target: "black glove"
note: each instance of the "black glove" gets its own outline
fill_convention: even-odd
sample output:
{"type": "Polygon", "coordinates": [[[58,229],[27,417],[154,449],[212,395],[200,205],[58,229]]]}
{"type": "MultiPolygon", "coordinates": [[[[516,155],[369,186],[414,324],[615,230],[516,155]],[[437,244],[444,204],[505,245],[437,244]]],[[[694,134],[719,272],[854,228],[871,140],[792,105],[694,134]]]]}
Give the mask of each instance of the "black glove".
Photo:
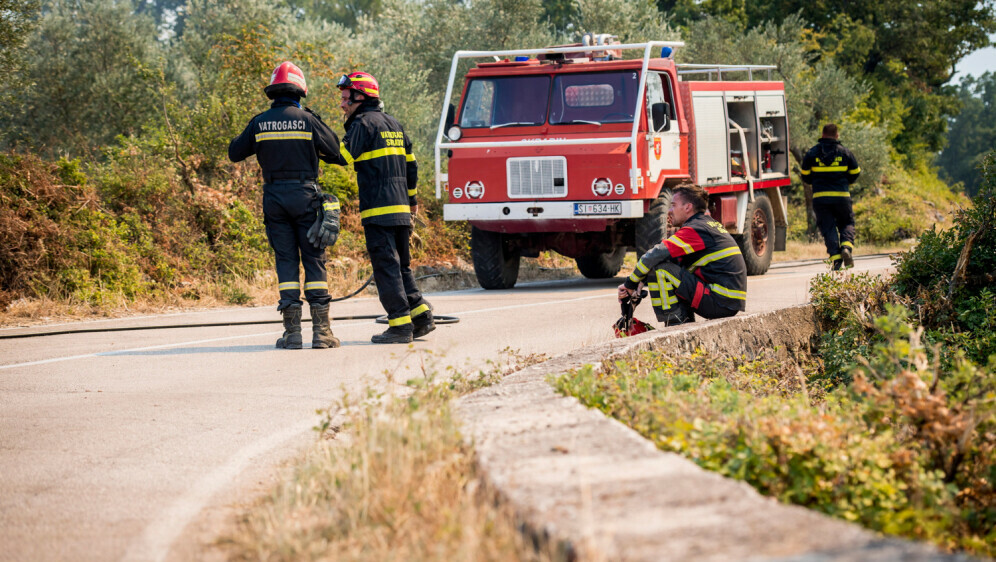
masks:
{"type": "Polygon", "coordinates": [[[338,200],[334,195],[328,194],[322,194],[320,198],[322,204],[317,213],[317,217],[315,223],[309,228],[307,235],[309,242],[318,249],[322,249],[333,246],[337,240],[340,228],[339,220],[340,214],[340,205],[338,200]]]}

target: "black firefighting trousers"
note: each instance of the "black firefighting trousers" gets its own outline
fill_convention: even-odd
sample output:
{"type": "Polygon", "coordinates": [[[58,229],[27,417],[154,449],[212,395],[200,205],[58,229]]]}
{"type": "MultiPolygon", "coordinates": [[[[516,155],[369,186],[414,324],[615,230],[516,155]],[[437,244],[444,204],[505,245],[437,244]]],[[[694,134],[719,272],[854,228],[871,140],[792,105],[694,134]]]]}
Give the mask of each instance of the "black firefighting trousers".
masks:
{"type": "Polygon", "coordinates": [[[380,301],[387,314],[389,326],[399,326],[410,324],[413,318],[428,312],[430,308],[417,287],[410,265],[411,260],[409,243],[412,230],[411,226],[390,226],[364,225],[367,249],[372,263],[375,281],[380,301]]]}
{"type": "Polygon", "coordinates": [[[299,279],[299,267],[303,264],[305,272],[304,295],[311,305],[326,305],[332,300],[328,291],[325,250],[316,248],[307,240],[307,231],[315,222],[320,201],[317,187],[314,182],[295,180],[278,180],[263,185],[263,211],[267,237],[274,251],[280,294],[278,311],[293,305],[301,305],[301,285],[299,279]]]}
{"type": "MultiPolygon", "coordinates": [[[[715,291],[693,273],[673,262],[664,262],[656,267],[646,279],[655,313],[659,321],[664,321],[672,312],[674,307],[682,305],[689,308],[702,317],[708,319],[724,318],[736,315],[738,311],[725,307],[716,300],[715,291]]],[[[732,298],[741,298],[739,292],[734,291],[732,298]]],[[[746,299],[746,293],[741,297],[746,299]]]]}
{"type": "Polygon", "coordinates": [[[846,246],[853,250],[855,234],[855,221],[850,197],[821,197],[814,199],[813,203],[818,227],[824,239],[827,251],[835,269],[839,269],[841,262],[841,248],[846,246]]]}

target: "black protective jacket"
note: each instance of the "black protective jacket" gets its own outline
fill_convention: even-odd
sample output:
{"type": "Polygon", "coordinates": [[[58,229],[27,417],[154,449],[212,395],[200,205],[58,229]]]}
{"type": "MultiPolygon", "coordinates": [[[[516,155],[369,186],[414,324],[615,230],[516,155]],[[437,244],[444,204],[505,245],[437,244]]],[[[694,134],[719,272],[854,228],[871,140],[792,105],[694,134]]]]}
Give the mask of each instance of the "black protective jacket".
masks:
{"type": "Polygon", "coordinates": [[[821,138],[818,143],[808,151],[802,161],[801,172],[803,181],[812,184],[814,198],[831,197],[850,197],[849,186],[856,181],[861,171],[857,161],[850,150],[842,146],[837,139],[821,138]]]}
{"type": "Polygon", "coordinates": [[[624,282],[627,288],[636,289],[641,281],[660,264],[668,260],[673,260],[696,275],[711,291],[718,305],[731,310],[744,311],[746,307],[747,278],[745,261],[736,242],[721,224],[703,213],[697,213],[688,219],[673,235],[651,249],[638,260],[635,270],[624,282]]]}
{"type": "Polygon", "coordinates": [[[272,103],[270,109],[253,117],[242,133],[230,142],[229,157],[231,161],[238,162],[256,154],[266,184],[278,180],[294,179],[303,181],[316,180],[319,175],[319,159],[329,163],[344,165],[345,161],[340,154],[340,143],[338,137],[317,115],[307,108],[303,109],[291,98],[279,98],[272,103]]]}
{"type": "Polygon", "coordinates": [[[379,100],[369,100],[364,102],[345,123],[346,135],[339,150],[347,163],[352,163],[357,174],[361,221],[363,225],[372,224],[384,226],[411,226],[411,207],[416,205],[417,165],[412,150],[412,143],[397,120],[382,111],[379,100]]]}

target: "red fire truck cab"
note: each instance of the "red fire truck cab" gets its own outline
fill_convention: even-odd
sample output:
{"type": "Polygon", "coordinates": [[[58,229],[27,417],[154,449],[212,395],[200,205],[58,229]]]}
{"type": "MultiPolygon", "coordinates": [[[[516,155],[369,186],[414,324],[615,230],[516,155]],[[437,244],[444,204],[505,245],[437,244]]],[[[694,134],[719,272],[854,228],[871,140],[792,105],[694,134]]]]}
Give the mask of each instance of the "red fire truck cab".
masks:
{"type": "Polygon", "coordinates": [[[513,51],[458,51],[454,57],[435,146],[436,196],[446,193],[444,220],[466,220],[472,225],[471,247],[476,276],[484,289],[508,289],[515,284],[521,257],[535,257],[540,251],[553,250],[575,259],[581,273],[590,278],[610,278],[619,273],[626,251],[644,252],[667,236],[667,215],[672,187],[690,181],[702,185],[710,195],[710,214],[738,239],[751,275],[767,271],[774,250],[783,250],[788,216],[779,188],[789,184],[788,129],[783,82],[753,80],[753,73],[772,70],[767,66],[681,65],[666,56],[682,43],[608,44],[582,45],[513,51]],[[449,104],[460,59],[494,57],[469,69],[458,105],[449,104]],[[622,50],[643,49],[643,58],[621,59],[622,50]]]}

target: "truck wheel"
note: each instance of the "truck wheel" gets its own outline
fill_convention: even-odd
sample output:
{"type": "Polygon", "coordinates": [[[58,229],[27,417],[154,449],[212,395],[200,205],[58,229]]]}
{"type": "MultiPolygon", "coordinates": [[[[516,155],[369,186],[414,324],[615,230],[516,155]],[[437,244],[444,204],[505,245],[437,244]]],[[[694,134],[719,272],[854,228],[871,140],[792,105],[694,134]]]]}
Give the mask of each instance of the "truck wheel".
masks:
{"type": "Polygon", "coordinates": [[[591,279],[603,279],[615,277],[621,269],[626,252],[625,247],[621,247],[612,252],[577,257],[575,260],[578,268],[584,277],[591,279]]]}
{"type": "Polygon", "coordinates": [[[520,252],[516,249],[510,249],[502,234],[472,227],[471,240],[471,250],[475,273],[481,287],[488,290],[505,289],[513,288],[517,279],[520,261],[520,252]]]}
{"type": "Polygon", "coordinates": [[[772,207],[769,199],[765,193],[755,193],[755,200],[748,205],[745,223],[745,233],[734,237],[741,249],[746,265],[747,275],[762,275],[768,270],[773,256],[775,227],[772,207]]]}
{"type": "Polygon", "coordinates": [[[668,213],[672,198],[671,189],[663,188],[658,196],[651,204],[644,216],[637,220],[635,236],[637,260],[650,249],[664,240],[668,234],[668,213]]]}

